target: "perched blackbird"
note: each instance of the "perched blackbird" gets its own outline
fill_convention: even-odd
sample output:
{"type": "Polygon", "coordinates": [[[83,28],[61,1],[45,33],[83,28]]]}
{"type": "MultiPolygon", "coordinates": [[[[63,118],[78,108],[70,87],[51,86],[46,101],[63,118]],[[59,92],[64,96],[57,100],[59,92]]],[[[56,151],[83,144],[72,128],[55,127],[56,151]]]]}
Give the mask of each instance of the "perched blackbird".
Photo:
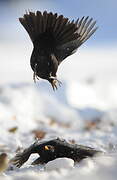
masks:
{"type": "Polygon", "coordinates": [[[64,140],[64,139],[57,138],[52,140],[42,142],[38,141],[38,140],[28,148],[23,151],[23,152],[16,154],[16,155],[11,161],[11,163],[17,167],[21,167],[28,159],[32,153],[36,153],[39,154],[39,158],[38,158],[31,164],[33,165],[40,164],[44,164],[57,158],[61,158],[64,157],[73,159],[76,162],[78,162],[83,159],[88,157],[92,157],[96,154],[102,152],[97,150],[96,150],[93,148],[85,146],[75,144],[71,144],[64,140]]]}
{"type": "Polygon", "coordinates": [[[32,69],[34,72],[33,78],[35,82],[37,77],[38,80],[40,78],[38,77],[48,80],[51,84],[54,90],[57,89],[57,81],[60,86],[61,82],[57,80],[56,72],[57,72],[58,67],[63,60],[67,57],[71,55],[76,52],[77,48],[87,40],[97,29],[97,27],[94,27],[96,23],[92,18],[89,18],[89,16],[78,19],[75,21],[71,21],[67,18],[66,18],[62,15],[55,14],[51,12],[49,13],[45,10],[42,14],[39,10],[36,13],[28,11],[22,18],[19,18],[19,20],[28,33],[33,43],[34,47],[31,57],[30,62],[32,69]]]}

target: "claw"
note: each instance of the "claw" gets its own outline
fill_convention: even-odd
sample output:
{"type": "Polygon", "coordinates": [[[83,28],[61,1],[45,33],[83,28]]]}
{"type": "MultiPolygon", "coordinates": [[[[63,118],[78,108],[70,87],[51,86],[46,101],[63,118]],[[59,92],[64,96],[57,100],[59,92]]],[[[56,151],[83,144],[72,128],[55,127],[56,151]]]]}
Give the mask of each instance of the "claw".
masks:
{"type": "Polygon", "coordinates": [[[58,83],[61,88],[62,82],[61,81],[57,80],[58,83]]]}
{"type": "Polygon", "coordinates": [[[61,87],[61,83],[62,85],[61,81],[57,80],[57,78],[55,77],[50,77],[51,80],[52,78],[51,84],[54,91],[58,89],[57,84],[57,82],[60,87],[61,87]]]}
{"type": "Polygon", "coordinates": [[[38,76],[35,74],[35,71],[33,74],[33,79],[36,84],[36,79],[39,80],[38,76]]]}
{"type": "Polygon", "coordinates": [[[56,86],[57,81],[55,80],[53,80],[51,84],[54,91],[57,90],[57,84],[56,86]]]}
{"type": "Polygon", "coordinates": [[[33,75],[33,79],[36,84],[36,79],[39,80],[38,76],[36,74],[36,68],[37,64],[35,64],[34,72],[33,75]]]}
{"type": "Polygon", "coordinates": [[[33,79],[36,84],[36,73],[34,71],[33,75],[33,79]]]}

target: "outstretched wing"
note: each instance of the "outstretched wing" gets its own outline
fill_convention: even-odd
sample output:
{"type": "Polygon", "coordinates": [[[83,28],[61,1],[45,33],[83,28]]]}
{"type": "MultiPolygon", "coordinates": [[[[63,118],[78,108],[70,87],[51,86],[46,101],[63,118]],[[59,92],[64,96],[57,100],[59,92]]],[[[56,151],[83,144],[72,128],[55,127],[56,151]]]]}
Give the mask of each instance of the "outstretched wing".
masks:
{"type": "Polygon", "coordinates": [[[30,146],[26,149],[23,150],[23,152],[20,152],[15,155],[15,157],[14,157],[10,160],[10,164],[15,166],[19,168],[27,161],[32,153],[36,153],[35,150],[36,145],[37,147],[37,143],[38,141],[35,142],[35,143],[30,146]]]}
{"type": "Polygon", "coordinates": [[[56,49],[55,54],[59,62],[59,64],[67,57],[71,55],[76,52],[77,48],[83,44],[86,40],[90,38],[92,34],[96,31],[98,27],[95,27],[96,21],[93,21],[93,18],[85,17],[87,18],[83,17],[82,17],[80,21],[79,19],[75,22],[77,29],[75,33],[76,35],[77,33],[76,39],[72,41],[70,41],[62,45],[57,46],[56,49]]]}
{"type": "Polygon", "coordinates": [[[93,19],[88,17],[82,17],[81,19],[74,22],[74,19],[73,21],[69,21],[69,19],[64,17],[63,15],[58,15],[57,13],[53,14],[52,12],[48,13],[49,12],[45,11],[42,13],[39,11],[35,12],[37,13],[30,12],[26,13],[23,17],[19,19],[21,23],[28,33],[34,45],[36,42],[36,46],[39,46],[39,48],[50,51],[53,54],[55,54],[59,64],[67,57],[75,52],[76,52],[77,48],[83,44],[86,40],[90,38],[90,37],[97,29],[97,27],[95,27],[96,21],[93,21],[93,19]]]}

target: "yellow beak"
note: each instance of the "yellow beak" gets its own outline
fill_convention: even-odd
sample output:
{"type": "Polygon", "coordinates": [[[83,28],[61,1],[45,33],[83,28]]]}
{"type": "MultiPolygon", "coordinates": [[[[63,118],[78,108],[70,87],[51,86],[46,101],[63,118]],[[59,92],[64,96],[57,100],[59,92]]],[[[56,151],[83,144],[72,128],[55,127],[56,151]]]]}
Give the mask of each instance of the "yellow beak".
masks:
{"type": "Polygon", "coordinates": [[[45,150],[49,150],[49,147],[47,145],[43,148],[45,148],[45,150]]]}

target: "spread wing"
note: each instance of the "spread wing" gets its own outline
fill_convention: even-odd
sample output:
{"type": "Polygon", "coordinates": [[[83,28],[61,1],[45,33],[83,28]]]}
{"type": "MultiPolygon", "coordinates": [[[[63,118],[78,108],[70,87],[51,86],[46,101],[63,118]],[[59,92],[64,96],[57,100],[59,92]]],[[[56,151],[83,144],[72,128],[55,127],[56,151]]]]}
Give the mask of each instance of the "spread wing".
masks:
{"type": "Polygon", "coordinates": [[[67,57],[72,54],[76,52],[77,48],[83,44],[86,40],[90,38],[90,37],[97,29],[97,27],[95,27],[96,21],[93,21],[93,18],[85,17],[80,18],[82,19],[77,19],[77,21],[69,21],[69,19],[64,17],[63,15],[58,15],[57,13],[53,14],[52,12],[48,13],[49,12],[45,11],[42,13],[38,11],[34,13],[29,11],[29,12],[25,14],[22,18],[19,18],[19,19],[21,23],[28,33],[34,45],[39,46],[39,48],[43,49],[44,48],[50,51],[52,53],[50,54],[55,54],[59,64],[67,57]]]}
{"type": "Polygon", "coordinates": [[[78,47],[82,45],[86,40],[90,38],[92,34],[96,31],[98,27],[95,27],[96,21],[93,21],[93,19],[88,17],[82,17],[80,21],[79,18],[75,23],[77,27],[77,29],[75,33],[77,34],[76,39],[72,41],[70,41],[62,45],[60,45],[56,47],[56,51],[55,54],[59,62],[59,64],[67,57],[71,55],[77,51],[78,47]]]}

